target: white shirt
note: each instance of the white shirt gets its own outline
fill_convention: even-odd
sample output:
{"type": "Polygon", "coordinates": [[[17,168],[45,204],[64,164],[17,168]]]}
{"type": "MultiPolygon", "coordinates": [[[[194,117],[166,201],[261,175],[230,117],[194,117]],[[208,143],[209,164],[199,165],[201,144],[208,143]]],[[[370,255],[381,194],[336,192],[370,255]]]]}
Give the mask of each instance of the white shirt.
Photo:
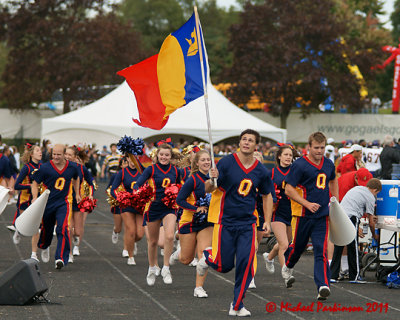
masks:
{"type": "Polygon", "coordinates": [[[382,151],[382,147],[378,148],[363,148],[363,159],[365,163],[366,167],[366,169],[372,172],[376,171],[381,169],[380,155],[382,151]]]}

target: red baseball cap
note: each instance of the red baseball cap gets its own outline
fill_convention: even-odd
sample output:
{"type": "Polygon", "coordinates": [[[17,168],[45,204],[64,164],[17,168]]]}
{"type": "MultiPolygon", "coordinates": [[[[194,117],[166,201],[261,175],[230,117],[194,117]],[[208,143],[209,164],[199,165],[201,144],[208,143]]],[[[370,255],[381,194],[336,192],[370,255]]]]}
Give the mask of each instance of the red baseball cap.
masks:
{"type": "Polygon", "coordinates": [[[362,186],[366,186],[368,182],[371,178],[373,178],[372,174],[365,168],[361,168],[356,171],[356,176],[358,184],[358,185],[362,186]]]}

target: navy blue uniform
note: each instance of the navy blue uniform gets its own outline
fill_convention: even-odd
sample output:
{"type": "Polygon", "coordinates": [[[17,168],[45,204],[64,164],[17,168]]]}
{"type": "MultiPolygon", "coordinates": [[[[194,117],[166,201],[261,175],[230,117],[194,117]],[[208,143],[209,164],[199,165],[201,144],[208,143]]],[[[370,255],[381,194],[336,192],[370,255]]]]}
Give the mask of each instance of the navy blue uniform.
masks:
{"type": "Polygon", "coordinates": [[[213,226],[213,224],[208,222],[206,216],[208,214],[201,214],[205,217],[200,217],[201,213],[196,213],[197,207],[196,202],[201,198],[206,198],[205,185],[205,181],[209,179],[208,176],[198,171],[188,178],[182,187],[177,197],[176,201],[179,206],[183,209],[183,212],[178,225],[179,233],[184,234],[194,232],[198,232],[210,226],[213,226]],[[199,219],[196,218],[199,216],[199,219]]]}
{"type": "Polygon", "coordinates": [[[278,197],[277,204],[273,213],[272,218],[272,222],[281,222],[289,226],[291,225],[292,214],[291,209],[291,202],[285,193],[285,179],[287,175],[290,171],[290,166],[286,167],[277,166],[271,170],[271,176],[275,189],[279,191],[278,197]]]}
{"type": "Polygon", "coordinates": [[[273,185],[266,168],[257,160],[247,170],[240,161],[236,153],[225,157],[218,162],[217,167],[219,172],[218,187],[213,193],[209,210],[208,221],[214,223],[212,249],[204,251],[207,265],[220,272],[228,272],[234,267],[236,255],[236,265],[234,295],[233,303],[234,311],[243,308],[243,300],[246,291],[255,273],[254,263],[256,251],[257,235],[256,225],[257,219],[256,201],[257,193],[267,195],[273,192],[273,185]]]}
{"type": "MultiPolygon", "coordinates": [[[[126,191],[132,193],[134,185],[135,185],[137,181],[140,176],[139,172],[135,169],[131,169],[130,167],[126,167],[118,172],[115,177],[111,188],[111,195],[115,198],[117,198],[118,188],[121,184],[122,183],[126,191]]],[[[143,213],[137,211],[134,207],[127,207],[121,209],[121,212],[129,212],[138,214],[142,214],[143,213]]]]}
{"type": "Polygon", "coordinates": [[[329,190],[329,182],[335,179],[335,165],[327,158],[323,157],[319,165],[315,164],[308,159],[308,157],[304,156],[295,161],[292,165],[289,173],[286,178],[286,183],[298,189],[302,197],[310,202],[320,204],[320,208],[314,213],[302,206],[302,216],[297,218],[294,239],[285,253],[286,266],[292,269],[299,259],[305,249],[309,239],[311,237],[314,253],[314,278],[318,291],[321,286],[330,286],[330,272],[327,251],[329,223],[329,203],[330,199],[329,190]]]}
{"type": "Polygon", "coordinates": [[[169,214],[175,214],[175,210],[167,207],[162,201],[165,196],[165,188],[172,184],[179,184],[181,180],[180,173],[176,166],[170,164],[164,165],[158,163],[150,166],[145,169],[140,177],[134,187],[136,189],[140,188],[147,180],[155,193],[153,200],[146,205],[144,213],[144,221],[150,222],[162,219],[169,214]]]}
{"type": "Polygon", "coordinates": [[[180,173],[182,184],[188,180],[190,176],[191,171],[191,167],[189,166],[187,167],[185,167],[180,169],[180,173]]]}
{"type": "Polygon", "coordinates": [[[17,209],[16,213],[14,217],[13,224],[14,224],[16,219],[20,214],[21,210],[25,211],[31,203],[32,198],[31,189],[31,185],[33,180],[32,176],[39,168],[41,164],[40,162],[37,164],[31,160],[30,162],[24,165],[19,174],[16,180],[14,188],[16,190],[20,190],[18,197],[17,205],[17,209]]]}
{"type": "Polygon", "coordinates": [[[3,178],[5,178],[10,179],[11,177],[10,162],[8,158],[2,154],[0,154],[0,183],[3,178]]]}
{"type": "Polygon", "coordinates": [[[62,259],[65,265],[68,263],[70,250],[69,223],[72,205],[72,190],[73,186],[72,182],[78,178],[78,172],[76,164],[71,164],[68,160],[61,171],[51,161],[41,165],[39,169],[32,178],[39,184],[42,182],[46,188],[50,190],[50,194],[46,206],[44,213],[38,247],[44,249],[50,246],[53,236],[53,232],[56,221],[57,223],[56,232],[58,241],[55,256],[55,260],[62,259]]]}

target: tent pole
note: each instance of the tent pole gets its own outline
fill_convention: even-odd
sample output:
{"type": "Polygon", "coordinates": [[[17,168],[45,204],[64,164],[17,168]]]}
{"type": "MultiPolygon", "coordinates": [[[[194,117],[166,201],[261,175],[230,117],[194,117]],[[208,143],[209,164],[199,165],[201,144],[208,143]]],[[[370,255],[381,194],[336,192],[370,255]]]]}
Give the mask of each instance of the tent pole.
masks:
{"type": "MultiPolygon", "coordinates": [[[[201,70],[203,84],[204,94],[204,98],[206,114],[207,122],[208,133],[210,148],[210,152],[212,168],[215,168],[215,165],[214,154],[212,136],[208,102],[208,97],[207,84],[205,80],[204,68],[203,59],[202,44],[203,42],[200,34],[199,19],[197,8],[197,6],[194,6],[195,17],[196,25],[196,31],[199,54],[201,70]]],[[[215,184],[216,187],[217,183],[216,179],[212,179],[214,186],[215,184]]]]}

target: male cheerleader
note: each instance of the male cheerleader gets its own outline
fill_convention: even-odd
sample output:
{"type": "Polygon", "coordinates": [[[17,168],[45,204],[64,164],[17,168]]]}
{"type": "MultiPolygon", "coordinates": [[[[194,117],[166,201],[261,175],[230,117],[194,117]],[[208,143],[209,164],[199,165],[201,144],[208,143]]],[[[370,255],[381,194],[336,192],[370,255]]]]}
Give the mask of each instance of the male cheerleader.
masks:
{"type": "Polygon", "coordinates": [[[317,286],[318,292],[318,300],[325,300],[330,294],[330,271],[327,253],[329,222],[329,206],[330,196],[329,192],[338,199],[338,186],[335,174],[335,166],[328,158],[324,157],[326,138],[321,132],[316,132],[311,134],[308,141],[309,147],[309,154],[300,158],[293,163],[290,171],[285,180],[286,182],[285,192],[287,196],[298,203],[302,206],[301,216],[297,217],[295,228],[294,239],[285,253],[285,264],[282,269],[282,276],[285,281],[286,287],[291,287],[295,280],[292,274],[293,268],[299,259],[305,249],[309,239],[311,236],[314,252],[314,280],[317,286]]]}
{"type": "Polygon", "coordinates": [[[208,221],[214,223],[212,247],[205,250],[197,266],[197,272],[201,277],[209,266],[220,272],[225,273],[233,269],[236,256],[236,263],[234,297],[229,310],[229,316],[250,316],[251,314],[244,306],[242,301],[246,291],[255,274],[253,266],[256,252],[257,236],[257,217],[256,204],[257,192],[262,195],[265,218],[264,229],[269,234],[272,212],[274,187],[266,169],[259,161],[254,158],[253,154],[260,139],[259,132],[250,129],[241,132],[239,145],[240,151],[225,157],[218,162],[217,169],[211,169],[210,177],[218,178],[217,184],[218,188],[213,185],[211,180],[207,180],[205,186],[206,192],[213,192],[208,215],[208,221]]]}
{"type": "Polygon", "coordinates": [[[32,202],[36,201],[38,194],[38,184],[43,183],[50,193],[44,212],[38,245],[39,248],[43,249],[41,257],[43,262],[47,263],[49,260],[49,249],[53,236],[54,225],[57,222],[56,232],[57,236],[57,247],[55,255],[55,265],[56,269],[60,269],[65,266],[68,262],[70,250],[69,226],[69,219],[72,208],[72,187],[74,188],[76,196],[76,201],[80,203],[79,179],[77,166],[64,159],[65,145],[56,144],[52,151],[52,160],[43,164],[33,177],[32,189],[32,202]]]}

